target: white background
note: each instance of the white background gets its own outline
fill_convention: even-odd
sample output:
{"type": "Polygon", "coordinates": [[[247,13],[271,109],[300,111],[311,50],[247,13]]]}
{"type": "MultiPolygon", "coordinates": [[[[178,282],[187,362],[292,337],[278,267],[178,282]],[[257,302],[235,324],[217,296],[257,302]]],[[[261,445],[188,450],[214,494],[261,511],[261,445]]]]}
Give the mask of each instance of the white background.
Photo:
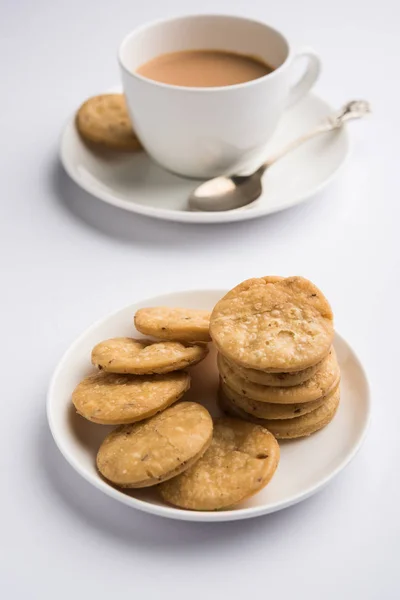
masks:
{"type": "Polygon", "coordinates": [[[334,0],[269,0],[145,0],[0,0],[0,27],[1,337],[1,415],[0,458],[1,480],[0,597],[7,599],[134,598],[197,599],[211,598],[399,599],[400,449],[398,380],[400,296],[399,263],[400,170],[398,121],[400,36],[398,0],[334,0]],[[314,280],[332,301],[338,330],[356,347],[366,367],[373,390],[373,421],[366,444],[349,468],[321,493],[298,506],[253,521],[200,525],[169,521],[136,512],[102,495],[72,471],[53,444],[45,419],[45,394],[51,373],[65,349],[83,329],[107,312],[148,296],[185,288],[230,287],[248,277],[268,274],[301,274],[314,280]],[[103,91],[118,81],[116,47],[126,32],[146,20],[193,11],[234,12],[264,19],[284,31],[294,44],[311,44],[322,56],[325,68],[316,91],[335,106],[355,97],[370,99],[375,113],[369,122],[352,124],[353,155],[337,181],[318,198],[292,210],[255,222],[218,226],[193,226],[152,221],[105,206],[79,190],[65,175],[57,159],[59,134],[66,119],[86,97],[103,91]]]}

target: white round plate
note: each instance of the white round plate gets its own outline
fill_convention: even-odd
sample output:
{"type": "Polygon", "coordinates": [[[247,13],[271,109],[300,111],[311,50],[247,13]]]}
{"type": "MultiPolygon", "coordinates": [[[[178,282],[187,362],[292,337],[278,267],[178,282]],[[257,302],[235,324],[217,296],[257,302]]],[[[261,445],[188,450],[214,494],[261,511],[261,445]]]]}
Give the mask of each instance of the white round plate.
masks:
{"type": "MultiPolygon", "coordinates": [[[[47,412],[50,429],[61,452],[74,469],[93,485],[110,496],[134,508],[165,517],[194,521],[227,521],[253,517],[277,511],[303,500],[318,491],[345,467],[355,455],[363,440],[369,419],[370,405],[368,385],[362,366],[348,343],[337,333],[334,342],[341,369],[341,402],[336,416],[326,428],[307,438],[281,443],[281,459],[277,471],[270,484],[256,495],[230,510],[199,512],[183,510],[166,505],[159,498],[154,487],[143,490],[119,490],[107,484],[98,474],[95,463],[96,453],[103,439],[112,428],[94,424],[77,415],[71,402],[71,395],[75,387],[83,377],[93,371],[90,361],[92,347],[100,341],[111,337],[137,335],[133,325],[133,315],[138,308],[149,306],[180,306],[211,310],[216,303],[226,292],[219,290],[201,290],[186,292],[174,293],[149,299],[126,307],[106,317],[89,328],[71,345],[56,369],[49,388],[47,403],[47,412]]],[[[192,387],[184,399],[202,402],[214,416],[219,414],[216,404],[218,381],[215,353],[212,348],[207,359],[192,369],[192,387]]]]}
{"type": "MultiPolygon", "coordinates": [[[[325,187],[335,176],[347,157],[349,149],[349,140],[346,128],[320,136],[304,145],[277,163],[264,177],[264,191],[259,200],[250,207],[233,211],[204,213],[187,211],[187,197],[200,181],[185,179],[166,171],[157,165],[144,153],[104,155],[95,154],[87,148],[78,135],[75,125],[75,117],[71,116],[62,134],[60,155],[63,166],[72,179],[81,187],[94,196],[110,204],[132,212],[160,219],[193,223],[220,223],[246,220],[277,212],[307,200],[325,187]]],[[[310,94],[284,114],[270,143],[266,146],[265,159],[284,145],[310,129],[333,110],[326,102],[315,95],[310,94]]]]}

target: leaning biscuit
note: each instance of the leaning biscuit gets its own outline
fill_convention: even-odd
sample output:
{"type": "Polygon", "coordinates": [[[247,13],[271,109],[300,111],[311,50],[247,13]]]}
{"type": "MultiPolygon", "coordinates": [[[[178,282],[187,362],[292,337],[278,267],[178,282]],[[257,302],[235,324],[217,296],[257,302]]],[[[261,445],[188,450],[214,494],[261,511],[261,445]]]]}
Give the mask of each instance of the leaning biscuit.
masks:
{"type": "Polygon", "coordinates": [[[84,102],[77,112],[76,119],[76,125],[80,134],[85,141],[106,148],[121,151],[136,151],[141,149],[142,147],[136,135],[133,130],[129,116],[124,95],[120,94],[106,94],[93,97],[84,102]]]}
{"type": "Polygon", "coordinates": [[[134,319],[135,326],[137,330],[146,335],[150,335],[157,338],[165,340],[177,340],[187,342],[210,342],[209,325],[210,312],[205,310],[163,307],[140,308],[136,313],[134,319]]]}
{"type": "Polygon", "coordinates": [[[309,281],[301,277],[291,277],[279,280],[268,278],[249,279],[229,292],[216,305],[210,318],[210,334],[218,350],[232,362],[236,363],[242,367],[272,372],[287,372],[300,371],[314,365],[322,360],[328,353],[333,340],[333,315],[329,303],[318,288],[309,281]]]}
{"type": "Polygon", "coordinates": [[[275,404],[253,400],[239,394],[230,388],[221,380],[220,387],[220,393],[227,397],[233,405],[252,416],[263,419],[288,419],[295,418],[308,413],[314,410],[323,404],[325,397],[322,397],[314,401],[297,404],[275,404]]]}
{"type": "Polygon", "coordinates": [[[185,345],[179,342],[168,341],[164,342],[159,342],[126,338],[114,338],[99,343],[92,349],[92,364],[107,372],[140,375],[157,373],[158,374],[166,373],[182,369],[195,364],[204,359],[208,352],[207,345],[185,345]]]}
{"type": "Polygon", "coordinates": [[[309,379],[302,384],[290,387],[281,387],[263,386],[243,379],[224,359],[222,355],[218,355],[218,367],[222,378],[227,385],[238,394],[259,402],[263,402],[281,404],[297,404],[315,401],[328,394],[337,386],[340,378],[340,371],[335,352],[333,347],[326,360],[322,361],[320,369],[309,379]]]}
{"type": "Polygon", "coordinates": [[[203,406],[192,402],[182,402],[143,422],[119,427],[106,437],[98,452],[97,459],[97,467],[104,477],[116,485],[127,488],[139,488],[151,486],[176,476],[193,465],[204,453],[211,443],[213,427],[211,416],[203,406]]]}
{"type": "Polygon", "coordinates": [[[194,510],[215,510],[230,507],[253,495],[266,486],[274,474],[279,462],[279,447],[273,435],[262,427],[231,418],[222,418],[215,422],[212,442],[207,451],[197,463],[179,476],[160,485],[159,489],[163,499],[169,503],[182,508],[194,510]]]}
{"type": "Polygon", "coordinates": [[[266,427],[277,439],[291,439],[305,437],[310,435],[321,429],[330,423],[335,415],[340,401],[340,390],[339,385],[330,395],[326,397],[324,403],[318,408],[311,412],[295,418],[282,420],[260,419],[249,414],[232,403],[231,400],[221,393],[218,399],[219,408],[229,415],[266,427]]]}
{"type": "Polygon", "coordinates": [[[93,422],[101,424],[124,424],[137,422],[147,418],[166,408],[181,398],[190,386],[190,375],[182,370],[162,375],[134,376],[100,372],[89,376],[79,383],[72,394],[72,401],[78,413],[85,418],[93,422]]]}

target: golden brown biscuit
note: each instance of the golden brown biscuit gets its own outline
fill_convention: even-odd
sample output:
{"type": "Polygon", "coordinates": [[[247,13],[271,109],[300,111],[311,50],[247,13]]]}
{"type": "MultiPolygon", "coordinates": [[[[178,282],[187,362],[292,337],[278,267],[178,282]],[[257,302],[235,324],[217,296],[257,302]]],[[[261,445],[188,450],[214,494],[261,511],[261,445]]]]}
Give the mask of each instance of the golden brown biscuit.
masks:
{"type": "Polygon", "coordinates": [[[340,378],[340,371],[335,352],[333,347],[326,360],[322,361],[320,369],[308,380],[304,383],[297,386],[287,387],[279,387],[263,386],[246,380],[240,377],[229,365],[224,359],[222,355],[218,355],[218,366],[221,376],[225,383],[238,394],[259,402],[263,402],[285,404],[297,404],[315,401],[326,395],[337,386],[340,378]]]}
{"type": "Polygon", "coordinates": [[[220,391],[237,407],[243,410],[250,415],[263,419],[286,419],[295,418],[314,410],[323,404],[325,397],[309,402],[297,404],[275,404],[263,402],[259,402],[238,394],[222,381],[220,382],[220,391]]]}
{"type": "Polygon", "coordinates": [[[129,488],[141,488],[157,484],[181,473],[195,463],[204,453],[211,443],[213,427],[211,416],[203,406],[192,402],[182,402],[143,422],[121,426],[106,437],[98,452],[97,459],[97,467],[104,477],[116,485],[129,488]]]}
{"type": "Polygon", "coordinates": [[[150,335],[157,338],[165,340],[176,340],[188,342],[210,342],[209,325],[210,312],[205,310],[163,307],[140,308],[136,313],[134,319],[135,326],[137,330],[146,335],[150,335]]]}
{"type": "Polygon", "coordinates": [[[88,142],[106,148],[121,151],[136,151],[141,149],[142,147],[136,135],[133,130],[127,109],[124,95],[120,94],[106,94],[93,97],[84,102],[77,112],[76,119],[76,125],[79,132],[83,139],[88,142]]]}
{"type": "Polygon", "coordinates": [[[190,386],[190,375],[182,370],[168,374],[141,376],[123,375],[101,372],[86,377],[75,389],[72,396],[72,401],[78,413],[90,421],[101,424],[124,424],[137,422],[147,418],[166,408],[181,398],[190,386]]]}
{"type": "Polygon", "coordinates": [[[92,349],[92,364],[107,372],[139,375],[156,373],[161,374],[179,370],[198,363],[205,358],[208,352],[207,345],[185,345],[179,342],[168,341],[164,342],[158,342],[128,338],[114,338],[99,343],[92,349]]]}
{"type": "Polygon", "coordinates": [[[300,371],[290,373],[284,372],[278,373],[274,373],[241,367],[224,357],[224,360],[229,363],[230,367],[239,374],[242,378],[257,384],[266,386],[285,387],[295,386],[303,383],[312,377],[321,366],[323,361],[320,362],[313,366],[300,371]]]}
{"type": "Polygon", "coordinates": [[[279,447],[273,435],[263,428],[237,419],[223,418],[215,422],[212,442],[206,453],[195,465],[180,475],[159,486],[162,498],[173,505],[192,510],[214,510],[230,507],[253,495],[267,485],[275,472],[279,461],[279,447]]]}
{"type": "Polygon", "coordinates": [[[326,397],[324,403],[318,408],[311,412],[295,418],[280,420],[262,419],[254,417],[236,406],[225,395],[220,394],[218,400],[219,407],[225,412],[230,415],[265,427],[278,439],[292,439],[308,436],[326,426],[334,417],[338,407],[340,399],[340,387],[338,387],[326,397]]]}
{"type": "Polygon", "coordinates": [[[231,361],[243,367],[273,372],[288,372],[299,371],[314,365],[319,362],[326,356],[333,341],[333,314],[328,302],[320,290],[309,281],[301,277],[291,277],[274,281],[269,278],[250,279],[237,286],[218,302],[212,313],[210,323],[210,334],[219,351],[231,361]]]}

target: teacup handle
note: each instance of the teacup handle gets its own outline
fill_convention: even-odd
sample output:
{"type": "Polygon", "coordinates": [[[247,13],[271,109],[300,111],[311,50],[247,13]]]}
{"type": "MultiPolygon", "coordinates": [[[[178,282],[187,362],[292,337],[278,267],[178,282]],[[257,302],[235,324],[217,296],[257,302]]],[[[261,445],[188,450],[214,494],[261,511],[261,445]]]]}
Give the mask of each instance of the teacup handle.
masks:
{"type": "Polygon", "coordinates": [[[308,63],[304,73],[301,77],[298,82],[294,84],[290,90],[288,99],[287,106],[291,106],[301,99],[311,88],[318,79],[321,69],[321,61],[318,55],[310,48],[305,48],[297,52],[292,61],[292,64],[299,59],[306,58],[308,63]]]}

